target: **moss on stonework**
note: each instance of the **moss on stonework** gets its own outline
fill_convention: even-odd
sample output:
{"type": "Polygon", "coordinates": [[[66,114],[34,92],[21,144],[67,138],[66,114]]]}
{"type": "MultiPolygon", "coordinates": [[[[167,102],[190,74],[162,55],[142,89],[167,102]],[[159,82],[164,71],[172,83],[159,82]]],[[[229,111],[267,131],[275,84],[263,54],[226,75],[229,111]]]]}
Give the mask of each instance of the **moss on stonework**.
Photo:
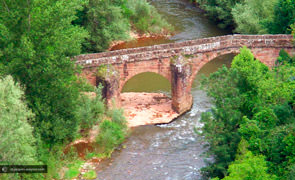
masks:
{"type": "Polygon", "coordinates": [[[101,66],[97,67],[97,71],[96,76],[101,77],[99,78],[107,79],[111,77],[115,77],[114,76],[116,77],[118,74],[115,68],[111,65],[99,65],[101,66]]]}
{"type": "Polygon", "coordinates": [[[170,58],[170,64],[175,64],[177,60],[179,57],[180,56],[174,56],[170,58]]]}
{"type": "Polygon", "coordinates": [[[184,54],[181,56],[183,56],[187,59],[192,58],[195,56],[191,54],[184,54]]]}
{"type": "Polygon", "coordinates": [[[170,60],[170,64],[177,65],[185,65],[189,63],[189,59],[194,56],[192,55],[191,55],[185,54],[187,55],[173,56],[170,60]]]}

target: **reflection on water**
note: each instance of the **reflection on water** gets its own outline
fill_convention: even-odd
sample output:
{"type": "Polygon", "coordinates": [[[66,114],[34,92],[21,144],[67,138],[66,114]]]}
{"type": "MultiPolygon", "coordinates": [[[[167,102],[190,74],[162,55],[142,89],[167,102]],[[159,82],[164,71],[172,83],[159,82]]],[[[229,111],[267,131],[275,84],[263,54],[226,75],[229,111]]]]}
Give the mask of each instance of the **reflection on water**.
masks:
{"type": "Polygon", "coordinates": [[[137,75],[133,77],[125,83],[124,88],[123,86],[122,92],[167,92],[169,93],[171,88],[171,84],[170,84],[169,80],[158,74],[150,72],[145,72],[147,73],[142,73],[137,75]]]}

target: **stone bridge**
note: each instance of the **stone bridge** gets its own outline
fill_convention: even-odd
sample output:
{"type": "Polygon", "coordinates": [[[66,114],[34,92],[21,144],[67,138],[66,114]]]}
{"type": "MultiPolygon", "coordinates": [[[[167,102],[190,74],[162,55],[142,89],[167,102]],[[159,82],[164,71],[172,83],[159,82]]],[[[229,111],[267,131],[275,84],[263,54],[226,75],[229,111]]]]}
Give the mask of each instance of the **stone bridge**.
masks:
{"type": "Polygon", "coordinates": [[[256,59],[258,59],[269,67],[273,66],[279,54],[279,51],[283,48],[288,52],[293,55],[295,54],[295,49],[293,45],[293,37],[290,35],[228,35],[216,37],[208,38],[187,41],[175,43],[128,49],[92,54],[84,54],[76,57],[76,64],[83,66],[81,75],[87,78],[90,83],[96,86],[101,82],[103,83],[105,88],[103,93],[109,105],[112,98],[118,106],[120,103],[120,94],[124,85],[129,79],[138,74],[145,72],[152,72],[160,74],[169,80],[171,84],[172,100],[172,108],[178,113],[182,113],[190,109],[192,104],[191,86],[195,76],[202,67],[207,63],[219,56],[232,53],[237,54],[242,46],[246,46],[250,48],[256,59]]]}

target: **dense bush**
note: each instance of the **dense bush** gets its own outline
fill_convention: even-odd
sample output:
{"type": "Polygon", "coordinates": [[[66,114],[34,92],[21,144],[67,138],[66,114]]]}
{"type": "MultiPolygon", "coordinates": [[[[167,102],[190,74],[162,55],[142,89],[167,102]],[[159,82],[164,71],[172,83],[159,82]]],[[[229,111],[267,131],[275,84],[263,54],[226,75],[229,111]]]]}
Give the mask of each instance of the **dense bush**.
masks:
{"type": "Polygon", "coordinates": [[[96,93],[95,97],[89,97],[89,95],[82,94],[80,97],[80,103],[79,107],[77,111],[78,118],[80,119],[80,128],[84,129],[88,129],[92,127],[94,125],[98,123],[104,114],[105,112],[105,106],[102,99],[101,95],[101,87],[97,87],[95,93],[96,93]]]}
{"type": "MultiPolygon", "coordinates": [[[[0,77],[0,104],[0,157],[1,163],[10,164],[48,164],[48,174],[20,175],[15,174],[1,175],[0,179],[59,179],[59,169],[64,165],[61,160],[66,160],[63,150],[65,144],[77,137],[77,131],[79,127],[85,129],[90,128],[106,115],[105,108],[98,89],[96,97],[90,98],[80,92],[93,91],[94,88],[86,84],[83,79],[78,79],[76,75],[79,69],[70,58],[81,53],[82,45],[85,40],[95,39],[94,47],[101,50],[107,47],[110,40],[122,39],[122,33],[128,34],[130,26],[127,14],[127,1],[98,1],[74,0],[70,1],[64,0],[27,0],[11,1],[5,0],[0,2],[0,77]],[[89,6],[89,4],[97,7],[89,6]]],[[[102,132],[107,132],[107,128],[115,127],[115,131],[110,134],[119,134],[112,145],[117,145],[125,137],[126,124],[120,111],[113,111],[110,116],[113,121],[111,126],[101,125],[102,132]]]]}
{"type": "MultiPolygon", "coordinates": [[[[0,165],[6,165],[10,164],[13,165],[17,164],[28,165],[38,165],[39,161],[37,157],[36,148],[36,139],[33,135],[33,128],[30,124],[34,119],[34,115],[28,107],[27,108],[26,102],[24,97],[24,93],[19,84],[14,82],[12,76],[8,76],[0,80],[0,145],[0,165]]],[[[37,180],[39,175],[29,175],[7,174],[0,174],[0,179],[6,180],[15,179],[34,179],[34,176],[37,180]]]]}
{"type": "Polygon", "coordinates": [[[105,120],[100,124],[99,129],[99,134],[96,138],[96,141],[97,143],[101,148],[103,152],[102,153],[108,154],[112,152],[113,149],[124,141],[126,133],[125,128],[124,128],[120,125],[114,122],[107,120],[105,120]]]}
{"type": "MultiPolygon", "coordinates": [[[[293,77],[295,77],[295,67],[293,63],[292,58],[283,51],[281,51],[277,66],[270,70],[266,66],[255,59],[249,50],[242,48],[240,54],[235,57],[233,61],[230,69],[223,67],[202,82],[203,86],[206,90],[209,96],[213,98],[213,102],[215,106],[210,113],[206,113],[202,115],[201,121],[204,122],[203,134],[209,143],[209,150],[208,154],[214,156],[215,162],[203,169],[204,173],[209,176],[223,178],[229,171],[230,175],[224,179],[257,179],[256,171],[262,172],[266,172],[264,160],[261,155],[265,157],[268,172],[276,176],[280,179],[285,179],[294,175],[295,135],[294,123],[295,114],[292,108],[294,106],[295,88],[293,77]],[[248,145],[249,153],[241,159],[239,159],[238,152],[238,145],[243,138],[248,145]],[[255,161],[261,161],[262,164],[255,166],[250,166],[255,161]],[[244,167],[245,172],[239,174],[238,167],[244,167]]],[[[261,176],[262,179],[272,179],[276,177],[266,174],[265,177],[261,176]]]]}
{"type": "Polygon", "coordinates": [[[199,4],[202,9],[206,10],[208,16],[218,22],[220,27],[225,28],[230,28],[235,29],[235,31],[239,33],[250,34],[264,34],[268,33],[277,34],[291,34],[291,26],[295,21],[295,1],[293,0],[288,1],[284,0],[194,0],[199,4]]]}
{"type": "MultiPolygon", "coordinates": [[[[238,154],[235,161],[234,162],[230,164],[228,169],[229,175],[222,179],[225,180],[247,180],[251,179],[260,180],[276,180],[277,178],[278,177],[268,174],[267,161],[265,161],[265,157],[261,155],[253,155],[252,151],[247,150],[247,142],[243,140],[242,140],[240,144],[239,145],[239,149],[238,154]]],[[[213,180],[217,180],[220,178],[216,178],[213,180]]]]}
{"type": "Polygon", "coordinates": [[[131,24],[135,26],[135,29],[141,33],[151,33],[153,34],[160,33],[164,30],[168,31],[172,31],[172,27],[158,14],[157,10],[152,6],[145,0],[139,0],[141,1],[135,0],[128,0],[127,3],[127,8],[129,9],[128,13],[129,12],[128,16],[131,20],[131,24]]]}
{"type": "Polygon", "coordinates": [[[234,25],[234,20],[232,15],[231,12],[237,3],[242,2],[242,0],[195,0],[200,6],[202,9],[206,10],[208,16],[217,22],[218,22],[219,27],[224,28],[233,28],[235,24],[234,25]]]}
{"type": "Polygon", "coordinates": [[[274,16],[269,22],[267,26],[270,33],[278,34],[281,33],[286,33],[290,34],[291,32],[291,25],[295,23],[295,0],[277,0],[274,9],[274,16]]]}
{"type": "Polygon", "coordinates": [[[68,1],[64,0],[35,0],[29,1],[21,0],[16,3],[13,1],[4,1],[0,3],[0,47],[1,51],[0,56],[0,66],[5,66],[3,74],[10,74],[26,88],[25,95],[29,105],[36,117],[32,124],[36,133],[40,134],[43,140],[52,145],[73,138],[77,129],[79,121],[77,117],[76,112],[78,102],[79,90],[76,86],[76,79],[74,62],[70,61],[71,57],[80,53],[81,43],[87,35],[86,31],[79,27],[72,25],[72,21],[76,19],[76,11],[82,8],[83,1],[79,0],[68,1]]]}
{"type": "Polygon", "coordinates": [[[236,4],[234,8],[232,9],[232,13],[234,21],[235,21],[236,27],[235,31],[240,33],[249,34],[264,34],[268,33],[268,29],[265,26],[268,20],[272,19],[274,15],[274,8],[275,2],[278,0],[246,0],[244,1],[236,4]]]}
{"type": "Polygon", "coordinates": [[[36,155],[36,149],[35,145],[36,141],[35,137],[33,135],[33,129],[29,122],[32,122],[34,118],[34,114],[28,108],[24,100],[24,93],[20,88],[19,84],[15,84],[11,76],[7,76],[6,78],[0,79],[0,120],[1,118],[0,125],[0,163],[9,164],[33,164],[37,162],[36,155]]]}
{"type": "Polygon", "coordinates": [[[84,8],[82,11],[78,11],[78,19],[72,23],[82,26],[86,28],[90,35],[87,40],[83,45],[85,52],[100,52],[108,48],[112,41],[121,40],[126,40],[130,38],[129,34],[132,29],[141,33],[160,33],[164,30],[172,30],[171,26],[160,16],[154,7],[149,4],[146,0],[90,0],[88,4],[84,8]]]}
{"type": "Polygon", "coordinates": [[[89,52],[100,52],[108,48],[110,43],[115,40],[126,40],[129,36],[128,32],[130,31],[130,25],[127,18],[123,15],[123,9],[120,7],[127,3],[122,0],[115,1],[109,0],[90,0],[86,7],[86,14],[84,14],[85,18],[84,27],[86,28],[90,35],[85,44],[84,42],[84,51],[89,52]]]}

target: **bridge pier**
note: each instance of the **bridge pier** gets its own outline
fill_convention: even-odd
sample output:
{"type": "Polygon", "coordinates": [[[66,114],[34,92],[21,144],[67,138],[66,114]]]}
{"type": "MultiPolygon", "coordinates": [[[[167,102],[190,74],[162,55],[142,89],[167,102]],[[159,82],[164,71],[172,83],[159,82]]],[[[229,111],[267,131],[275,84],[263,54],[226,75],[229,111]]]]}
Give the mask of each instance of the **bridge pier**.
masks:
{"type": "Polygon", "coordinates": [[[120,79],[117,71],[109,65],[110,66],[102,66],[98,68],[96,79],[96,85],[98,86],[99,84],[103,85],[102,94],[103,97],[108,108],[116,107],[120,107],[121,106],[120,93],[119,84],[120,86],[120,79]]]}
{"type": "Polygon", "coordinates": [[[172,106],[173,110],[180,114],[181,114],[191,109],[192,103],[192,96],[190,90],[190,84],[189,80],[191,75],[192,75],[192,70],[191,65],[187,62],[188,61],[181,56],[174,60],[176,61],[170,64],[172,79],[171,83],[172,82],[171,86],[172,90],[172,106]]]}

